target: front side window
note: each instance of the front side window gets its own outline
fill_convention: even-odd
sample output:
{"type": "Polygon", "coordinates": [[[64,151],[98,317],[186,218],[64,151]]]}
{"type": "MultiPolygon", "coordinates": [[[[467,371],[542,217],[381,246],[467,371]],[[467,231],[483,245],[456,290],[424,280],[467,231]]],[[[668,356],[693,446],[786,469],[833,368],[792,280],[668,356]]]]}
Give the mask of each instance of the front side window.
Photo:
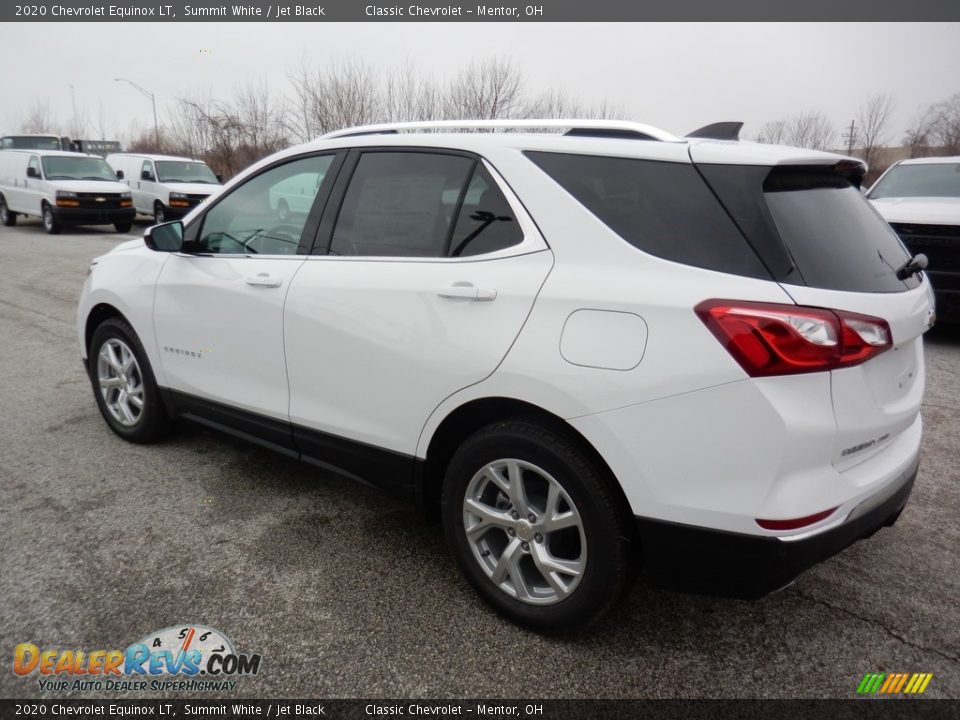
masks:
{"type": "Polygon", "coordinates": [[[40,164],[39,160],[37,156],[32,156],[28,163],[28,167],[36,171],[38,177],[40,173],[40,164]]]}
{"type": "Polygon", "coordinates": [[[219,184],[215,175],[205,163],[185,161],[161,161],[156,161],[157,181],[165,183],[194,183],[219,184]]]}
{"type": "Polygon", "coordinates": [[[303,158],[270,169],[248,180],[220,200],[206,215],[198,238],[199,252],[218,254],[285,255],[296,254],[309,213],[333,160],[333,154],[303,158]],[[294,182],[304,191],[301,204],[295,209],[278,207],[279,200],[294,182]]]}
{"type": "Polygon", "coordinates": [[[960,163],[941,163],[905,164],[894,167],[885,174],[869,194],[869,199],[909,197],[935,197],[960,198],[960,163]]]}
{"type": "Polygon", "coordinates": [[[42,159],[44,174],[47,180],[79,180],[102,181],[116,181],[116,174],[102,158],[94,157],[57,156],[47,156],[42,159]]]}
{"type": "Polygon", "coordinates": [[[153,172],[153,165],[150,160],[146,160],[143,164],[141,170],[141,178],[155,179],[155,176],[153,172]]]}

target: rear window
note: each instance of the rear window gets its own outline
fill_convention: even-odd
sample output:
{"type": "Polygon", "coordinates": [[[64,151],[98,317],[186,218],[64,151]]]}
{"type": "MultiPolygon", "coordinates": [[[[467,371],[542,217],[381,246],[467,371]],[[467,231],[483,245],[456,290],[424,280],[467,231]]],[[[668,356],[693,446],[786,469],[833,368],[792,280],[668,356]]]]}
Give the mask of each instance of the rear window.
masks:
{"type": "Polygon", "coordinates": [[[689,265],[732,274],[770,279],[770,275],[754,251],[693,166],[688,164],[634,159],[560,153],[527,152],[527,156],[608,227],[636,248],[661,258],[689,265]]]}
{"type": "Polygon", "coordinates": [[[918,286],[920,280],[915,276],[905,281],[897,280],[895,272],[910,258],[900,240],[848,179],[831,167],[801,166],[729,166],[705,164],[699,167],[705,177],[778,281],[826,289],[856,292],[895,292],[918,286]]]}
{"type": "Polygon", "coordinates": [[[897,279],[895,273],[910,257],[897,236],[848,180],[832,172],[772,171],[764,184],[764,197],[780,235],[807,285],[821,288],[865,292],[896,292],[918,284],[919,280],[912,278],[906,283],[897,279]]]}

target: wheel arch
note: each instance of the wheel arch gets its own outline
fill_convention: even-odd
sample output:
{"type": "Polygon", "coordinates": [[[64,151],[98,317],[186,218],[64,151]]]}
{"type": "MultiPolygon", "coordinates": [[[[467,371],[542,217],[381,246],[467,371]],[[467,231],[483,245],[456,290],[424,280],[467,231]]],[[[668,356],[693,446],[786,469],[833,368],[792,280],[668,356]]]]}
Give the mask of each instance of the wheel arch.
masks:
{"type": "Polygon", "coordinates": [[[532,403],[509,397],[485,397],[468,401],[449,412],[433,432],[428,445],[425,459],[419,461],[418,476],[416,484],[417,502],[428,518],[434,520],[438,518],[441,492],[446,469],[456,450],[467,438],[484,427],[500,421],[525,420],[541,424],[575,442],[591,459],[610,483],[619,500],[620,509],[632,518],[629,502],[620,482],[602,456],[580,432],[561,417],[532,403]]]}
{"type": "Polygon", "coordinates": [[[89,359],[90,346],[92,339],[97,327],[105,321],[111,318],[118,318],[133,327],[132,323],[129,320],[120,310],[110,303],[105,302],[101,302],[94,305],[89,312],[85,321],[84,332],[84,348],[87,356],[89,359]]]}

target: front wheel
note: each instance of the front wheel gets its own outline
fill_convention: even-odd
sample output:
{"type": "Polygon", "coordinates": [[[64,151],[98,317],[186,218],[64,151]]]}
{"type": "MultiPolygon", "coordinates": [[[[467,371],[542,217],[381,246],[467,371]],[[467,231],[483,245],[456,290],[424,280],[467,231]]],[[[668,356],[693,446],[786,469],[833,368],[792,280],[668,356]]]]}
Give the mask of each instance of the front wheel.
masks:
{"type": "Polygon", "coordinates": [[[16,221],[17,217],[15,213],[9,210],[4,197],[0,196],[0,223],[5,226],[11,227],[16,225],[16,221]]]}
{"type": "Polygon", "coordinates": [[[60,233],[61,227],[49,205],[44,205],[42,212],[42,221],[45,231],[49,234],[56,234],[60,233]]]}
{"type": "Polygon", "coordinates": [[[156,441],[166,435],[173,424],[165,409],[146,353],[134,330],[124,320],[112,318],[103,322],[94,332],[89,349],[88,368],[97,404],[106,422],[117,435],[130,441],[144,443],[156,441]]]}
{"type": "Polygon", "coordinates": [[[447,538],[465,575],[486,601],[502,614],[523,625],[546,632],[570,629],[594,622],[610,609],[628,588],[633,577],[630,520],[609,478],[574,439],[543,425],[525,421],[507,421],[488,426],[468,439],[455,453],[445,477],[442,500],[443,519],[447,538]]]}
{"type": "Polygon", "coordinates": [[[154,207],[154,218],[156,224],[161,224],[166,222],[166,213],[164,205],[161,202],[157,201],[154,207]]]}

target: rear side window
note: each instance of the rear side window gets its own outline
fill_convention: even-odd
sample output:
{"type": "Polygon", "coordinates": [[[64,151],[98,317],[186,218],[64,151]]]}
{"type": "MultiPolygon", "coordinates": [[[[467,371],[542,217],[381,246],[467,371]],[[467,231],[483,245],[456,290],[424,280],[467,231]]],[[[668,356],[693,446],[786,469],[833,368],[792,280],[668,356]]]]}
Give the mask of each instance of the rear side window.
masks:
{"type": "Polygon", "coordinates": [[[445,255],[461,196],[474,168],[475,161],[468,157],[435,153],[397,152],[367,152],[360,157],[345,195],[337,220],[330,249],[331,254],[344,255],[410,257],[440,257],[445,255]]]}
{"type": "Polygon", "coordinates": [[[689,265],[732,274],[769,279],[769,274],[749,244],[693,166],[689,164],[561,153],[528,152],[527,156],[599,219],[625,240],[642,251],[669,260],[689,265]]]}
{"type": "Polygon", "coordinates": [[[484,166],[478,162],[471,179],[462,198],[448,253],[452,257],[478,255],[497,251],[520,243],[523,239],[523,233],[508,202],[484,166]]]}

